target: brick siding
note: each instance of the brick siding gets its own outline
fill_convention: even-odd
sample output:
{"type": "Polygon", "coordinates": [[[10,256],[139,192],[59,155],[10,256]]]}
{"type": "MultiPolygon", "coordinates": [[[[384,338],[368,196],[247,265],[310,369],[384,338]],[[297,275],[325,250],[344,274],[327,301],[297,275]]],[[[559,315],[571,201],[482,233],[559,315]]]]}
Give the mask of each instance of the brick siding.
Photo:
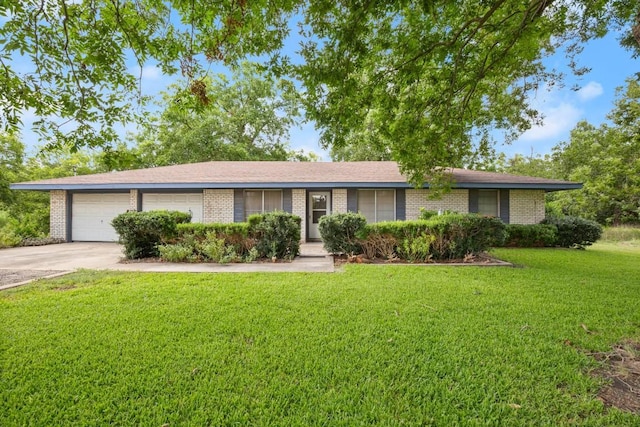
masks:
{"type": "Polygon", "coordinates": [[[139,206],[138,205],[138,194],[139,194],[137,189],[131,189],[130,192],[130,203],[129,210],[134,211],[138,211],[139,206]]]}
{"type": "Polygon", "coordinates": [[[462,213],[467,213],[469,208],[468,197],[468,190],[464,189],[452,189],[450,193],[445,194],[439,199],[433,200],[428,198],[429,194],[429,190],[423,189],[406,189],[406,219],[411,220],[418,219],[420,214],[420,208],[436,211],[440,210],[444,211],[447,210],[462,213]]]}
{"type": "Polygon", "coordinates": [[[67,190],[50,190],[50,237],[62,239],[67,239],[67,190]]]}
{"type": "Polygon", "coordinates": [[[217,222],[218,223],[230,223],[234,222],[234,189],[203,189],[203,217],[202,221],[205,223],[217,222]]]}
{"type": "Polygon", "coordinates": [[[347,206],[347,189],[332,189],[332,213],[345,213],[348,211],[347,206]]]}
{"type": "Polygon", "coordinates": [[[544,190],[510,190],[509,202],[510,206],[510,223],[515,224],[536,224],[545,218],[545,194],[544,190]]]}
{"type": "Polygon", "coordinates": [[[306,239],[306,194],[307,194],[305,189],[292,189],[292,214],[299,216],[301,219],[301,232],[300,241],[305,243],[306,239]]]}

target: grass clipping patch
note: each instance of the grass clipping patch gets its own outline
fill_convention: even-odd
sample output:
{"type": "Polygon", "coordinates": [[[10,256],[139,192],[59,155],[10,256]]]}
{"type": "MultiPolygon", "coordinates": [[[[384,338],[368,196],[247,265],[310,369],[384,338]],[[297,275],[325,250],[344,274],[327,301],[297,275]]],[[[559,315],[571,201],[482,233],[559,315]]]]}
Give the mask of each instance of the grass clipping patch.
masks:
{"type": "Polygon", "coordinates": [[[603,363],[603,367],[595,371],[595,375],[602,377],[610,381],[608,385],[601,389],[598,395],[605,405],[636,414],[640,414],[640,342],[629,341],[614,346],[611,352],[591,354],[599,361],[603,363]]]}

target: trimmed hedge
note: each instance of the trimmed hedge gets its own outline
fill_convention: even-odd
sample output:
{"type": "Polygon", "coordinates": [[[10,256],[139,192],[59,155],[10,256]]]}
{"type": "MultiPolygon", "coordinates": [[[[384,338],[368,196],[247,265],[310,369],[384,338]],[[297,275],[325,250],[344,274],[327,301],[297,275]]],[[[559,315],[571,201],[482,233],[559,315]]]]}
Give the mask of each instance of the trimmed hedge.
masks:
{"type": "Polygon", "coordinates": [[[587,246],[591,245],[597,241],[602,235],[602,226],[596,222],[577,217],[566,216],[564,217],[551,217],[545,218],[541,223],[555,226],[557,229],[557,235],[555,245],[561,247],[583,249],[587,246]]]}
{"type": "Polygon", "coordinates": [[[183,223],[187,223],[191,221],[191,214],[175,211],[158,210],[158,211],[137,212],[135,211],[126,212],[117,216],[112,220],[111,224],[119,235],[120,241],[124,246],[124,253],[127,259],[135,259],[149,257],[157,257],[159,254],[157,247],[163,240],[169,239],[175,237],[177,233],[177,224],[183,223]]]}
{"type": "Polygon", "coordinates": [[[528,225],[508,224],[506,227],[507,237],[504,246],[511,247],[548,247],[556,245],[557,233],[557,229],[555,225],[547,224],[532,224],[528,225]]]}
{"type": "Polygon", "coordinates": [[[254,234],[257,241],[256,246],[259,257],[283,259],[287,259],[291,260],[299,254],[301,230],[301,217],[281,211],[276,211],[260,215],[253,215],[248,218],[249,226],[252,234],[254,234]]]}
{"type": "Polygon", "coordinates": [[[160,248],[160,257],[166,261],[175,262],[188,262],[209,261],[221,263],[240,262],[250,262],[260,258],[292,259],[299,254],[301,227],[301,218],[285,212],[269,212],[271,213],[251,215],[245,223],[190,223],[177,225],[175,235],[163,239],[160,248]]]}
{"type": "Polygon", "coordinates": [[[366,226],[366,220],[363,215],[350,212],[346,213],[337,213],[321,217],[318,224],[318,228],[325,248],[328,252],[335,254],[358,254],[362,252],[362,248],[358,234],[362,232],[366,226]]]}
{"type": "Polygon", "coordinates": [[[363,253],[369,258],[380,257],[389,259],[399,257],[410,261],[423,262],[430,260],[461,259],[470,254],[478,254],[494,246],[503,245],[505,237],[505,226],[500,219],[473,214],[461,214],[451,213],[431,217],[427,220],[383,222],[367,225],[363,215],[348,213],[329,215],[321,218],[319,227],[325,247],[329,252],[336,254],[358,254],[363,253]]]}

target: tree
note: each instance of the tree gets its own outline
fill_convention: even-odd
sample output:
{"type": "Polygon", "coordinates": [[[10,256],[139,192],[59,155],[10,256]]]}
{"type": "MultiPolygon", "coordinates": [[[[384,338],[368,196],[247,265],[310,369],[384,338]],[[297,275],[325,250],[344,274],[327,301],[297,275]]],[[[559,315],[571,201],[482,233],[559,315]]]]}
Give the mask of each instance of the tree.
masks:
{"type": "Polygon", "coordinates": [[[221,74],[205,80],[206,92],[201,95],[206,102],[196,99],[178,85],[172,86],[170,92],[164,94],[164,111],[153,117],[151,123],[146,126],[143,131],[135,136],[137,147],[133,150],[140,166],[154,166],[216,160],[304,160],[304,155],[289,148],[289,129],[300,120],[300,104],[298,92],[289,81],[275,78],[263,72],[254,64],[244,62],[234,69],[231,77],[221,74]]]}
{"type": "Polygon", "coordinates": [[[462,158],[491,149],[493,129],[502,129],[509,140],[540,118],[528,103],[528,94],[559,76],[544,69],[541,59],[565,44],[572,65],[582,43],[605,34],[609,28],[623,28],[623,44],[638,51],[640,24],[636,24],[637,4],[628,1],[570,0],[500,0],[488,2],[450,0],[414,2],[400,1],[271,0],[210,2],[199,0],[84,0],[71,3],[60,0],[10,0],[1,4],[0,13],[6,17],[0,28],[0,104],[4,108],[3,125],[16,127],[20,113],[31,107],[40,118],[36,128],[55,142],[67,141],[74,146],[107,146],[116,139],[115,123],[135,120],[134,102],[139,101],[139,76],[131,72],[127,57],[134,57],[139,70],[153,60],[167,75],[181,70],[191,94],[203,104],[207,102],[206,70],[213,61],[233,65],[243,58],[260,58],[276,74],[289,73],[303,83],[308,118],[316,122],[324,146],[340,149],[353,141],[348,138],[373,122],[376,135],[413,184],[420,184],[428,171],[460,163],[462,158]],[[299,16],[302,64],[287,57],[282,44],[299,16]],[[16,56],[29,57],[34,69],[23,73],[12,65],[16,56]],[[372,110],[381,118],[372,122],[364,120],[372,110]]]}
{"type": "Polygon", "coordinates": [[[24,145],[15,135],[3,133],[0,133],[0,209],[6,209],[15,199],[15,193],[10,190],[9,185],[19,179],[20,174],[24,159],[24,145]]]}
{"type": "Polygon", "coordinates": [[[571,214],[586,217],[605,224],[640,223],[640,82],[636,79],[628,79],[626,89],[618,89],[618,98],[613,109],[608,115],[611,125],[604,124],[598,128],[586,122],[581,122],[572,130],[569,142],[560,144],[554,148],[553,159],[562,178],[585,183],[583,189],[559,195],[553,203],[556,209],[571,214]]]}

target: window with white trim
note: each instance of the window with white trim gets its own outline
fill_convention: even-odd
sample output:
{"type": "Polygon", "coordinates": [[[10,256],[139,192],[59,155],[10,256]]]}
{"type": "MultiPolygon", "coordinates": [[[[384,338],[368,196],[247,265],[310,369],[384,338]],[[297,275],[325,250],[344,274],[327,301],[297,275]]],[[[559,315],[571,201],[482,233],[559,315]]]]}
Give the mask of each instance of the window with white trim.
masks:
{"type": "Polygon", "coordinates": [[[245,221],[251,214],[259,214],[283,209],[283,199],[282,190],[245,190],[244,195],[244,207],[245,221]]]}
{"type": "Polygon", "coordinates": [[[366,217],[368,223],[374,223],[384,221],[391,221],[395,220],[395,190],[391,189],[387,190],[358,190],[357,197],[357,211],[366,217]]]}
{"type": "Polygon", "coordinates": [[[478,190],[478,213],[482,215],[497,217],[499,216],[499,190],[478,190]]]}

